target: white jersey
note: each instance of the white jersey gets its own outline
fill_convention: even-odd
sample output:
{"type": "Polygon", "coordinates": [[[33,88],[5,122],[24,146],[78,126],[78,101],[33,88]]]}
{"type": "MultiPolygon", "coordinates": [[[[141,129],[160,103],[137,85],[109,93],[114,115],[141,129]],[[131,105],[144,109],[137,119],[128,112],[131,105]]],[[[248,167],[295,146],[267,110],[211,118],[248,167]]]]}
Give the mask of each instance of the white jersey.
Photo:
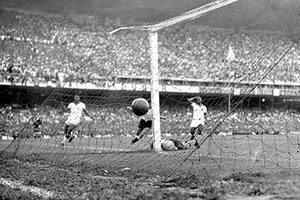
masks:
{"type": "Polygon", "coordinates": [[[198,127],[200,124],[203,125],[205,124],[205,114],[207,113],[207,109],[205,105],[199,105],[194,102],[192,103],[191,104],[191,105],[193,109],[193,114],[192,121],[190,127],[198,127]]]}
{"type": "Polygon", "coordinates": [[[83,110],[87,108],[86,107],[84,103],[80,102],[77,104],[76,104],[72,102],[72,103],[69,104],[67,108],[70,109],[70,113],[66,122],[66,124],[70,124],[77,125],[80,123],[82,116],[83,110]]]}
{"type": "Polygon", "coordinates": [[[152,114],[152,109],[149,109],[147,113],[145,115],[139,116],[139,120],[144,119],[142,120],[149,121],[153,119],[152,114]]]}

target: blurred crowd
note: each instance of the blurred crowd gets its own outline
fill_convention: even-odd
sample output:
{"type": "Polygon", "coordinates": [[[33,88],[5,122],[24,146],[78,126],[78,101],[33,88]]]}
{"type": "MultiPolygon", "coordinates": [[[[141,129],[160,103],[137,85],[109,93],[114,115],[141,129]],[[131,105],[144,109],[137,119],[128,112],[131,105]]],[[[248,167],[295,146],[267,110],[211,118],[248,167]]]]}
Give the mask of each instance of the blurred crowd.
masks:
{"type": "MultiPolygon", "coordinates": [[[[21,83],[25,85],[29,83],[37,84],[42,82],[60,85],[71,82],[100,84],[103,76],[110,80],[119,76],[150,76],[150,64],[148,35],[144,32],[122,31],[112,35],[108,33],[121,25],[119,22],[95,17],[92,23],[79,22],[71,17],[61,16],[38,15],[11,11],[0,11],[0,81],[6,81],[12,83],[21,83]]],[[[160,76],[165,77],[204,79],[214,81],[218,80],[257,81],[267,74],[264,81],[269,82],[299,83],[300,77],[300,47],[296,45],[290,50],[275,69],[271,70],[272,63],[278,60],[294,42],[286,35],[277,33],[239,30],[220,30],[209,28],[198,29],[192,26],[185,26],[181,25],[169,28],[159,32],[159,54],[160,76]]]]}
{"type": "MultiPolygon", "coordinates": [[[[216,134],[279,134],[293,134],[300,131],[300,113],[289,110],[282,111],[275,109],[266,110],[256,109],[238,109],[226,118],[227,112],[228,111],[210,108],[208,114],[208,119],[206,123],[206,132],[216,134]]],[[[41,135],[55,136],[62,136],[64,124],[67,116],[62,110],[49,107],[30,109],[25,109],[8,107],[4,107],[0,109],[1,115],[1,135],[24,137],[33,137],[35,133],[40,131],[41,135]],[[37,127],[35,123],[40,124],[37,127]]],[[[92,121],[87,117],[83,119],[81,124],[77,130],[78,136],[104,137],[109,136],[116,136],[123,135],[130,136],[134,135],[137,130],[138,118],[125,107],[113,107],[107,105],[103,107],[92,107],[88,108],[89,113],[96,119],[92,121]]],[[[189,127],[192,116],[192,112],[190,108],[175,106],[177,107],[161,107],[161,114],[167,118],[161,121],[161,129],[163,136],[173,136],[180,137],[189,135],[189,127]]]]}
{"type": "MultiPolygon", "coordinates": [[[[45,83],[60,86],[72,83],[90,83],[98,85],[103,83],[103,78],[112,81],[119,76],[150,77],[149,39],[147,33],[135,31],[123,31],[113,34],[108,33],[124,24],[118,21],[94,17],[92,22],[86,23],[70,16],[59,16],[40,14],[31,14],[12,11],[0,11],[0,82],[19,83],[24,85],[45,83]]],[[[300,46],[295,43],[288,36],[281,33],[238,30],[213,29],[208,27],[197,27],[190,25],[180,25],[163,30],[159,32],[159,58],[160,76],[168,78],[184,78],[201,79],[215,81],[252,81],[256,82],[265,77],[264,81],[271,83],[299,83],[300,77],[300,46]],[[276,62],[294,43],[294,45],[274,69],[272,63],[276,62]]],[[[234,112],[225,119],[226,110],[210,109],[207,131],[212,131],[217,134],[224,132],[228,133],[265,134],[289,134],[299,129],[300,114],[292,111],[242,109],[234,112]]],[[[6,107],[1,109],[1,134],[32,136],[32,130],[40,128],[42,133],[49,135],[61,135],[66,115],[58,109],[44,107],[33,109],[25,109],[6,107]],[[40,125],[33,125],[38,119],[42,121],[40,125]]],[[[89,108],[92,115],[96,118],[95,122],[84,120],[78,134],[93,136],[100,135],[135,134],[138,120],[123,107],[107,107],[89,108]]],[[[183,107],[162,107],[161,112],[167,119],[162,122],[162,132],[166,134],[177,134],[188,133],[191,116],[191,110],[183,107]]]]}

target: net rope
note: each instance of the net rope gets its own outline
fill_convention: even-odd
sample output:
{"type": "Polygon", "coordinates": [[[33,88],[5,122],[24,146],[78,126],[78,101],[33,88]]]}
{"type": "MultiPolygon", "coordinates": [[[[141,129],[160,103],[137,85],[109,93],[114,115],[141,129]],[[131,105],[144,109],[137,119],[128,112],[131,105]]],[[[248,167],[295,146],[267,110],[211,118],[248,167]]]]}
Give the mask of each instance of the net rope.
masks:
{"type": "MultiPolygon", "coordinates": [[[[186,173],[209,174],[242,171],[257,171],[282,169],[294,170],[299,168],[299,136],[293,133],[299,130],[299,112],[288,109],[283,105],[264,110],[260,104],[266,104],[261,100],[270,101],[274,98],[253,94],[263,89],[263,84],[269,80],[276,80],[279,74],[284,72],[285,66],[291,57],[299,51],[299,46],[284,35],[276,35],[248,33],[233,33],[211,30],[187,33],[179,26],[159,32],[159,50],[161,84],[176,92],[161,92],[160,113],[167,118],[161,121],[162,139],[175,138],[184,142],[190,139],[191,107],[187,101],[188,97],[200,95],[208,109],[208,118],[204,135],[197,136],[201,145],[198,150],[193,146],[187,150],[159,153],[151,151],[152,136],[151,131],[140,141],[134,145],[129,144],[137,131],[138,119],[126,107],[136,98],[143,97],[150,101],[150,91],[126,88],[126,82],[121,79],[117,82],[118,77],[146,77],[150,74],[148,49],[149,45],[147,34],[138,32],[125,31],[118,35],[110,35],[105,32],[89,35],[96,45],[83,43],[80,39],[74,39],[73,29],[67,30],[65,35],[60,33],[55,34],[54,43],[18,41],[16,36],[2,38],[1,55],[10,54],[33,65],[39,64],[48,66],[59,63],[73,72],[67,76],[59,87],[52,88],[51,92],[41,99],[42,103],[35,109],[15,109],[1,115],[11,124],[5,130],[7,135],[15,135],[16,139],[2,146],[1,158],[16,158],[25,160],[31,157],[52,162],[56,165],[70,165],[85,162],[105,167],[123,169],[127,167],[161,173],[186,173]],[[67,115],[61,108],[68,105],[78,92],[88,111],[95,119],[94,122],[85,117],[81,124],[74,132],[77,136],[73,142],[63,147],[60,144],[67,115]],[[183,82],[191,79],[209,81],[209,85],[194,93],[190,93],[175,81],[179,76],[183,82]],[[39,118],[42,122],[41,131],[44,137],[34,139],[32,123],[39,118]],[[229,44],[233,47],[236,59],[232,61],[225,60],[229,44]],[[81,83],[72,82],[75,76],[83,80],[89,74],[90,79],[81,83]],[[230,111],[228,111],[228,94],[230,94],[230,111]],[[260,37],[264,38],[264,44],[258,43],[260,37]],[[234,95],[235,90],[239,90],[242,95],[234,95]],[[95,85],[100,86],[100,90],[93,89],[95,85]],[[161,80],[168,79],[170,84],[161,80]],[[17,124],[16,119],[22,119],[17,124]],[[102,48],[95,48],[98,44],[102,48]]],[[[149,79],[137,79],[143,82],[132,82],[147,88],[150,83],[149,79]]]]}

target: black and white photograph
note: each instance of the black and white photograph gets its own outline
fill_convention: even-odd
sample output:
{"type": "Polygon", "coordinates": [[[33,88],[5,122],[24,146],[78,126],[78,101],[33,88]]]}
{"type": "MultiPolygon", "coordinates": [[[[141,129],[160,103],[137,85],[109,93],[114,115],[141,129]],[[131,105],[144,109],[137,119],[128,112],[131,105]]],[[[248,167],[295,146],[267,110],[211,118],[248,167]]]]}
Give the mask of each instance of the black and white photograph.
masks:
{"type": "Polygon", "coordinates": [[[254,200],[300,200],[300,0],[0,0],[0,200],[36,200],[40,199],[65,200],[254,200]]]}

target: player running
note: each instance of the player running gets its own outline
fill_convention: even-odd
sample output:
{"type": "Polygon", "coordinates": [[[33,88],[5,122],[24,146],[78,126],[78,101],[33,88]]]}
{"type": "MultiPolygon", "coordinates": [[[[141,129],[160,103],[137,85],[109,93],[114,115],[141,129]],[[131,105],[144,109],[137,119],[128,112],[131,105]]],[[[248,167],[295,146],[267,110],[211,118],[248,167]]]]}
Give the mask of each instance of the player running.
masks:
{"type": "Polygon", "coordinates": [[[75,95],[74,98],[74,102],[71,102],[66,109],[65,107],[64,110],[69,110],[70,112],[67,119],[65,123],[64,132],[65,137],[61,143],[61,145],[65,145],[67,141],[68,142],[70,143],[75,137],[76,136],[72,135],[72,131],[80,124],[82,117],[82,115],[83,113],[93,120],[95,119],[86,111],[86,106],[82,101],[81,103],[79,95],[75,95]]]}
{"type": "MultiPolygon", "coordinates": [[[[202,98],[198,96],[190,98],[188,98],[188,101],[191,105],[193,109],[193,113],[192,120],[190,126],[191,141],[195,139],[196,132],[197,130],[197,134],[200,135],[204,132],[205,128],[205,122],[207,119],[206,114],[207,116],[207,107],[203,104],[202,103],[202,98]]],[[[197,140],[195,145],[199,147],[197,140]]]]}

